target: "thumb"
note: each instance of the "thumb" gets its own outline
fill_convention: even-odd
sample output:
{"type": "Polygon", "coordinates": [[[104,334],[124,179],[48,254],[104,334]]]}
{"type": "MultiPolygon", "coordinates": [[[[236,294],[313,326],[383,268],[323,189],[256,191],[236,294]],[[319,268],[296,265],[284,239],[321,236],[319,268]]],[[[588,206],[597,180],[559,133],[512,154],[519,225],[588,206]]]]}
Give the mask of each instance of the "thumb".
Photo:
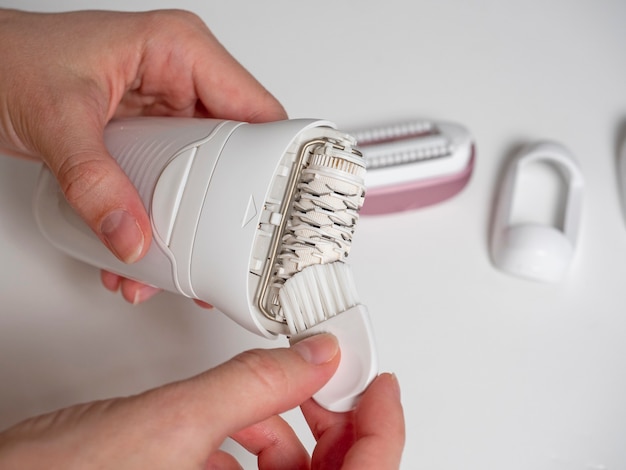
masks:
{"type": "Polygon", "coordinates": [[[307,400],[327,382],[336,370],[340,359],[338,343],[335,337],[329,334],[319,334],[301,341],[290,348],[247,351],[219,366],[192,379],[167,386],[160,393],[172,394],[192,412],[186,415],[196,424],[188,423],[193,427],[211,426],[214,432],[213,437],[218,440],[212,444],[219,446],[227,436],[293,408],[307,400]]]}
{"type": "Polygon", "coordinates": [[[116,257],[127,263],[131,263],[141,258],[146,252],[151,240],[150,222],[144,206],[136,189],[117,163],[108,152],[103,141],[103,123],[90,123],[88,119],[72,117],[69,122],[64,122],[60,142],[50,142],[41,150],[46,162],[57,179],[68,202],[116,257]]]}
{"type": "MultiPolygon", "coordinates": [[[[324,334],[307,338],[289,349],[259,350],[246,352],[215,368],[193,378],[164,386],[133,396],[79,405],[26,421],[2,433],[0,440],[8,450],[0,458],[15,459],[20,463],[9,468],[39,468],[44,466],[58,468],[183,468],[206,468],[206,463],[228,436],[298,405],[307,399],[331,377],[339,362],[338,343],[333,336],[324,334]]],[[[220,454],[211,461],[223,460],[224,455],[220,454]]],[[[232,466],[232,458],[226,463],[232,466]]]]}

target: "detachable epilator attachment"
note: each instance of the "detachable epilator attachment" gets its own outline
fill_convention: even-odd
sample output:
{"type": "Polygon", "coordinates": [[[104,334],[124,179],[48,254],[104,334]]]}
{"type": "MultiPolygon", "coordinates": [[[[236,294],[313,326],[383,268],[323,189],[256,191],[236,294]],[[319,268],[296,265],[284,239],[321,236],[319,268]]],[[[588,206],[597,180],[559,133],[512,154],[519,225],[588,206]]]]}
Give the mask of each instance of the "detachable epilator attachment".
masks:
{"type": "Polygon", "coordinates": [[[503,271],[521,277],[538,281],[553,282],[561,280],[567,271],[575,251],[581,216],[584,185],[583,177],[579,167],[571,153],[563,146],[554,142],[541,142],[524,147],[507,168],[495,206],[491,237],[491,252],[494,265],[503,271]],[[512,214],[516,192],[521,172],[530,165],[539,162],[548,163],[561,174],[567,186],[565,198],[565,206],[561,215],[561,223],[554,226],[531,223],[512,224],[512,214]]]}
{"type": "Polygon", "coordinates": [[[458,123],[425,121],[411,121],[396,125],[351,131],[367,162],[367,170],[366,180],[367,196],[361,214],[382,214],[415,209],[441,202],[457,194],[469,181],[473,168],[475,156],[475,150],[472,138],[467,129],[458,123]]]}

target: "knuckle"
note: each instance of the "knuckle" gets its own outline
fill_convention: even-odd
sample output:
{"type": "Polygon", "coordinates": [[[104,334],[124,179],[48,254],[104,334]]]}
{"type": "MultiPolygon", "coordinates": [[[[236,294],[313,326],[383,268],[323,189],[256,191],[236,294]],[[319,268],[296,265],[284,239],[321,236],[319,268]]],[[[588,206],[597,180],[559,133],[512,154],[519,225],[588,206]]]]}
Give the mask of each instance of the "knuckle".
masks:
{"type": "Polygon", "coordinates": [[[173,31],[183,33],[188,32],[190,28],[196,28],[207,29],[207,28],[204,22],[197,14],[187,10],[179,9],[171,9],[167,10],[157,10],[150,13],[150,16],[152,20],[152,27],[158,32],[162,32],[166,28],[173,31]]]}
{"type": "Polygon", "coordinates": [[[234,358],[235,362],[244,369],[244,373],[248,374],[257,385],[266,390],[270,394],[283,394],[289,391],[290,385],[289,375],[282,363],[266,351],[258,350],[251,350],[240,354],[234,358]]]}
{"type": "Polygon", "coordinates": [[[185,23],[200,24],[204,25],[204,23],[199,16],[195,13],[187,10],[181,9],[174,9],[170,11],[173,17],[173,18],[177,19],[185,23]]]}
{"type": "Polygon", "coordinates": [[[102,194],[102,187],[108,176],[108,171],[97,159],[86,159],[82,156],[68,157],[58,170],[57,176],[62,190],[67,200],[72,206],[80,211],[90,201],[102,194]]]}

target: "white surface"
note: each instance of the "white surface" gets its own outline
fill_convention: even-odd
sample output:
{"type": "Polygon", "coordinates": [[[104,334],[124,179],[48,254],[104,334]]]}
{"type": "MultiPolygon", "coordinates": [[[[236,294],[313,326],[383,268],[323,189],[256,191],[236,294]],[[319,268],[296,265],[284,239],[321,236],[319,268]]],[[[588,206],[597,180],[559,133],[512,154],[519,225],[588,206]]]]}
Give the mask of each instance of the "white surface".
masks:
{"type": "MultiPolygon", "coordinates": [[[[379,345],[382,369],[396,371],[402,386],[407,422],[407,441],[403,469],[607,470],[626,468],[626,319],[623,295],[626,272],[626,232],[620,205],[616,166],[618,142],[626,137],[626,62],[624,58],[626,4],[623,0],[429,1],[342,2],[146,1],[55,1],[55,8],[153,8],[171,6],[192,9],[202,15],[222,42],[283,102],[292,117],[322,117],[351,128],[423,116],[461,122],[472,131],[478,144],[477,165],[469,186],[452,201],[412,213],[361,220],[351,257],[363,302],[369,307],[379,345]],[[535,283],[504,275],[490,265],[487,241],[493,194],[504,162],[521,143],[546,138],[562,142],[578,157],[587,185],[578,251],[565,281],[555,285],[535,283]]],[[[186,300],[166,294],[135,309],[100,288],[97,272],[54,251],[36,231],[28,202],[37,171],[33,164],[2,158],[0,162],[0,264],[0,294],[3,300],[0,318],[0,427],[36,413],[81,401],[129,393],[198,372],[252,346],[276,344],[255,337],[217,313],[201,311],[186,300]]],[[[44,0],[11,0],[3,4],[39,10],[52,8],[44,0]]],[[[292,419],[304,434],[304,426],[295,412],[292,419]]]]}

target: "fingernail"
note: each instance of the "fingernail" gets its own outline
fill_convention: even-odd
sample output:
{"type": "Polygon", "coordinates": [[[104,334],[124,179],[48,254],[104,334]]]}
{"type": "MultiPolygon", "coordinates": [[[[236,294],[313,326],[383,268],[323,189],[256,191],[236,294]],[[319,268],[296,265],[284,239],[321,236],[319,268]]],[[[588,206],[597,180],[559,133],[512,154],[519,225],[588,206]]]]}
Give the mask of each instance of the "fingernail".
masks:
{"type": "Polygon", "coordinates": [[[214,306],[206,302],[202,301],[198,299],[194,299],[194,302],[201,307],[207,309],[214,309],[214,306]]]}
{"type": "Polygon", "coordinates": [[[339,348],[337,340],[333,335],[327,334],[318,334],[302,340],[292,346],[292,349],[298,353],[304,360],[312,364],[317,365],[325,364],[334,358],[338,352],[339,348]]]}
{"type": "Polygon", "coordinates": [[[110,250],[121,260],[127,263],[132,263],[137,260],[143,250],[144,236],[135,218],[125,210],[116,210],[107,215],[101,225],[100,230],[105,241],[110,250]]]}
{"type": "Polygon", "coordinates": [[[393,385],[394,391],[399,401],[401,400],[401,390],[400,386],[399,381],[396,374],[394,373],[390,373],[393,385]]]}
{"type": "Polygon", "coordinates": [[[133,300],[133,305],[136,305],[145,301],[146,301],[155,295],[161,292],[161,289],[153,286],[146,285],[136,290],[133,300]]]}

